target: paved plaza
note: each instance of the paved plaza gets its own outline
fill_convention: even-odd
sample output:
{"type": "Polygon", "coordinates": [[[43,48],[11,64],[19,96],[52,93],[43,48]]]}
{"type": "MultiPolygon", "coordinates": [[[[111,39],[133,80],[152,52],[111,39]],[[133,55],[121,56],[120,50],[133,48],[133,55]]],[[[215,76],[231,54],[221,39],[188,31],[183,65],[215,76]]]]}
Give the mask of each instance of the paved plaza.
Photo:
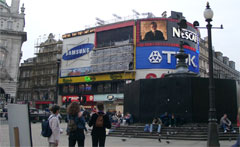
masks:
{"type": "MultiPolygon", "coordinates": [[[[176,140],[163,140],[160,142],[156,139],[150,139],[132,138],[112,137],[107,137],[106,142],[106,147],[157,147],[161,146],[172,147],[193,147],[191,146],[198,147],[205,147],[206,145],[206,141],[194,141],[176,140]],[[122,141],[122,139],[124,139],[127,141],[122,141]],[[171,142],[167,144],[167,141],[171,142]]],[[[41,123],[37,123],[33,124],[32,122],[31,126],[32,130],[32,134],[33,146],[36,147],[44,146],[48,146],[47,139],[43,137],[40,135],[41,127],[41,123]]],[[[5,147],[10,146],[9,139],[8,125],[6,121],[1,118],[0,117],[1,122],[0,129],[0,145],[1,147],[5,147]]],[[[59,146],[67,146],[68,144],[68,136],[64,132],[61,136],[60,142],[59,146]]],[[[236,141],[234,140],[230,140],[228,141],[220,141],[221,147],[229,147],[233,145],[236,141]]],[[[85,146],[87,147],[91,147],[91,136],[89,132],[87,135],[86,133],[85,146]]],[[[65,131],[66,127],[66,123],[61,123],[61,126],[65,131]]],[[[23,134],[22,134],[20,131],[20,135],[25,135],[23,134]]]]}

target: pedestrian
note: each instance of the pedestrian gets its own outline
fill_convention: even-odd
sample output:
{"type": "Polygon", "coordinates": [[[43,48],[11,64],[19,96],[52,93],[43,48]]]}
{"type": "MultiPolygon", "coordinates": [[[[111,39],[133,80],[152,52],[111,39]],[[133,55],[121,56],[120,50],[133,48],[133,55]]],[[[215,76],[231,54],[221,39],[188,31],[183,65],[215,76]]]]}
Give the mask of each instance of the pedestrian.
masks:
{"type": "Polygon", "coordinates": [[[99,147],[97,146],[103,147],[105,146],[106,132],[106,128],[110,129],[111,127],[111,123],[109,119],[109,116],[104,113],[104,105],[102,103],[98,103],[97,106],[97,112],[92,115],[90,119],[89,124],[90,127],[93,126],[92,133],[91,131],[92,139],[92,146],[95,147],[99,147]]]}
{"type": "Polygon", "coordinates": [[[237,139],[237,142],[231,147],[239,147],[240,145],[240,107],[238,108],[237,121],[237,126],[239,129],[239,135],[237,139]]]}
{"type": "Polygon", "coordinates": [[[233,133],[237,132],[233,129],[231,121],[229,120],[226,113],[225,113],[220,120],[220,126],[224,129],[224,133],[228,133],[226,132],[232,130],[233,133]]]}
{"type": "Polygon", "coordinates": [[[60,133],[61,133],[60,124],[58,117],[59,112],[60,108],[58,105],[53,105],[50,110],[51,110],[52,114],[50,115],[48,119],[49,119],[49,125],[52,131],[52,134],[49,138],[48,136],[49,147],[57,147],[59,143],[60,133]]]}
{"type": "Polygon", "coordinates": [[[174,113],[172,113],[171,117],[170,115],[169,123],[169,127],[176,127],[177,123],[176,122],[176,118],[174,113]]]}
{"type": "Polygon", "coordinates": [[[151,125],[150,126],[150,133],[154,132],[153,131],[153,130],[157,130],[157,133],[160,134],[161,130],[162,122],[160,118],[156,117],[154,117],[154,118],[151,125]]]}
{"type": "Polygon", "coordinates": [[[83,116],[81,110],[80,112],[80,107],[78,103],[77,102],[73,102],[68,106],[67,110],[68,116],[67,134],[70,136],[68,137],[69,143],[69,147],[74,147],[77,141],[79,147],[84,147],[85,136],[84,131],[84,130],[87,131],[87,130],[85,126],[85,120],[83,116]]]}

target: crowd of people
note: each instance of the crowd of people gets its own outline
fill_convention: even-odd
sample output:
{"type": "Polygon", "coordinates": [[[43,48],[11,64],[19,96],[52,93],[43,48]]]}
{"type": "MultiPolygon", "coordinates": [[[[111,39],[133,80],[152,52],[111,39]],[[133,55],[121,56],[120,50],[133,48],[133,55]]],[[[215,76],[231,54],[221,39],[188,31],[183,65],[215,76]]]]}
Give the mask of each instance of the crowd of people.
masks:
{"type": "MultiPolygon", "coordinates": [[[[113,124],[117,126],[115,127],[119,127],[121,123],[124,125],[129,125],[133,123],[133,118],[131,114],[127,112],[124,116],[120,111],[116,112],[116,111],[111,112],[108,110],[105,114],[104,111],[104,106],[101,102],[97,104],[97,109],[93,109],[91,113],[87,111],[83,111],[85,110],[80,106],[78,102],[72,102],[67,108],[67,117],[65,121],[67,122],[67,127],[66,132],[68,136],[68,143],[69,147],[72,147],[78,144],[78,146],[83,147],[84,145],[85,137],[85,133],[87,133],[88,129],[87,130],[86,124],[93,128],[92,129],[91,133],[92,139],[92,146],[95,147],[99,146],[104,147],[105,145],[106,134],[107,134],[106,130],[111,128],[113,124]]],[[[48,117],[49,125],[52,131],[52,135],[48,137],[49,147],[54,147],[58,146],[60,138],[60,134],[64,132],[60,127],[61,116],[59,112],[61,108],[57,105],[53,105],[50,110],[52,114],[48,117]]]]}
{"type": "Polygon", "coordinates": [[[167,127],[176,127],[177,125],[177,118],[176,118],[174,113],[170,114],[167,112],[165,112],[165,113],[159,116],[155,116],[153,119],[152,123],[150,125],[148,124],[145,125],[144,131],[147,132],[154,133],[152,132],[156,130],[157,133],[160,133],[161,131],[162,125],[166,126],[167,127]]]}
{"type": "MultiPolygon", "coordinates": [[[[110,129],[112,124],[108,115],[104,113],[104,106],[102,103],[98,103],[97,106],[97,110],[90,115],[90,114],[82,110],[78,103],[77,102],[73,102],[68,106],[67,111],[67,130],[66,130],[68,137],[68,143],[69,147],[73,147],[77,143],[79,147],[84,147],[85,135],[84,131],[87,132],[86,123],[88,123],[89,127],[92,127],[91,135],[92,137],[92,146],[95,147],[99,146],[103,147],[105,146],[106,132],[106,128],[110,129]]],[[[50,115],[48,119],[49,123],[49,126],[51,130],[52,131],[51,136],[48,137],[49,146],[52,147],[57,147],[59,144],[60,138],[60,134],[64,132],[63,131],[60,127],[60,123],[59,114],[60,107],[57,105],[52,105],[51,110],[52,114],[50,115]]]]}
{"type": "MultiPolygon", "coordinates": [[[[104,114],[104,106],[101,102],[97,104],[97,109],[93,110],[92,113],[85,111],[81,108],[77,102],[72,102],[67,109],[67,127],[68,143],[69,147],[77,145],[83,147],[85,139],[84,131],[87,132],[86,124],[93,128],[91,132],[92,140],[92,146],[105,146],[106,134],[106,129],[110,129],[114,125],[119,128],[120,124],[124,125],[129,125],[133,123],[133,117],[129,112],[124,115],[120,111],[116,112],[117,111],[110,112],[109,110],[104,114]]],[[[170,114],[166,112],[159,116],[154,117],[151,124],[146,124],[144,131],[152,133],[155,131],[160,134],[162,126],[169,127],[175,127],[179,125],[179,118],[176,118],[175,113],[170,114]]],[[[51,137],[48,137],[49,147],[55,147],[59,145],[60,134],[64,132],[60,127],[60,117],[61,117],[59,113],[60,107],[54,104],[51,109],[52,114],[48,118],[50,127],[52,131],[51,137]]],[[[225,113],[221,118],[219,125],[223,130],[224,134],[230,131],[236,134],[236,130],[233,128],[232,123],[225,113]]],[[[240,108],[237,117],[237,126],[240,127],[240,122],[239,120],[240,116],[240,108]]],[[[240,145],[240,135],[235,145],[240,145]]]]}

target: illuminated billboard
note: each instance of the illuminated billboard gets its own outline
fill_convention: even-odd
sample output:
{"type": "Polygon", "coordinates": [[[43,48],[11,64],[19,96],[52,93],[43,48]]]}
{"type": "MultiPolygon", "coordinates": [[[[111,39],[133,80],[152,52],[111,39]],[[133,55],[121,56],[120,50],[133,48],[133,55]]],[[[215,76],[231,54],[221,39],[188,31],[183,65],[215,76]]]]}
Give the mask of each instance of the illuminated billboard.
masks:
{"type": "Polygon", "coordinates": [[[61,72],[60,76],[63,77],[81,76],[89,74],[91,71],[92,49],[93,50],[94,47],[95,35],[94,33],[89,33],[91,34],[87,34],[70,38],[65,38],[63,41],[62,59],[61,64],[61,72]]]}
{"type": "Polygon", "coordinates": [[[199,32],[198,31],[192,24],[188,23],[187,24],[187,28],[180,31],[178,24],[176,24],[180,21],[176,19],[164,18],[153,18],[149,19],[137,20],[137,25],[136,40],[137,46],[176,46],[176,44],[179,44],[180,40],[184,41],[185,44],[190,47],[194,48],[198,50],[198,36],[199,32]]]}
{"type": "MultiPolygon", "coordinates": [[[[136,69],[175,69],[176,67],[177,62],[175,56],[179,50],[179,48],[178,47],[160,46],[148,46],[144,47],[137,47],[136,52],[136,69]]],[[[188,54],[187,63],[189,70],[193,72],[198,73],[199,71],[199,64],[198,66],[199,58],[199,54],[194,51],[188,49],[184,49],[186,54],[188,54]]]]}
{"type": "Polygon", "coordinates": [[[148,42],[153,41],[162,41],[167,40],[167,21],[165,20],[157,20],[155,21],[141,21],[140,26],[141,27],[140,30],[141,31],[140,34],[141,37],[139,38],[142,40],[139,40],[143,42],[150,41],[148,42]]]}
{"type": "Polygon", "coordinates": [[[178,24],[179,20],[175,19],[167,18],[152,18],[148,19],[137,20],[137,24],[136,29],[136,55],[135,53],[136,61],[136,69],[176,69],[177,59],[176,61],[175,55],[178,54],[180,41],[183,41],[184,45],[184,50],[186,54],[188,54],[187,62],[190,71],[197,73],[199,73],[199,42],[198,37],[199,31],[191,24],[187,22],[187,28],[180,30],[178,24]]]}
{"type": "Polygon", "coordinates": [[[96,40],[97,44],[97,47],[104,47],[114,45],[115,42],[120,42],[125,40],[129,40],[131,42],[133,39],[133,26],[129,26],[121,28],[120,28],[108,30],[100,32],[95,33],[98,35],[96,35],[97,41],[96,40]]]}

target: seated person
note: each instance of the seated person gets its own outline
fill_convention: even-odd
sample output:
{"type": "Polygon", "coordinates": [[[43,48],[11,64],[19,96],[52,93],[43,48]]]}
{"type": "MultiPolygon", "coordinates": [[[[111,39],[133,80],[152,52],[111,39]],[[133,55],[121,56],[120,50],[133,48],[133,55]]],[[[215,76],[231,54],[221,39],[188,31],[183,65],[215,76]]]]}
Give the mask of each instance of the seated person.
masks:
{"type": "Polygon", "coordinates": [[[170,120],[168,113],[169,112],[165,112],[164,114],[160,116],[160,118],[162,121],[162,122],[165,126],[169,126],[169,118],[170,120]]]}
{"type": "Polygon", "coordinates": [[[127,124],[129,125],[133,122],[132,117],[132,115],[131,114],[127,112],[124,118],[125,119],[127,124]]]}
{"type": "Polygon", "coordinates": [[[150,133],[152,133],[154,129],[155,131],[157,128],[157,133],[160,133],[161,132],[161,128],[162,122],[160,118],[156,117],[154,117],[154,118],[151,125],[150,126],[150,133]]]}
{"type": "Polygon", "coordinates": [[[232,124],[230,120],[228,119],[227,114],[224,114],[222,118],[220,120],[220,126],[224,129],[224,133],[225,133],[230,130],[233,130],[231,131],[235,133],[236,131],[232,128],[232,124]]]}
{"type": "Polygon", "coordinates": [[[176,118],[173,112],[170,118],[169,125],[169,127],[173,126],[176,127],[176,118]]]}

